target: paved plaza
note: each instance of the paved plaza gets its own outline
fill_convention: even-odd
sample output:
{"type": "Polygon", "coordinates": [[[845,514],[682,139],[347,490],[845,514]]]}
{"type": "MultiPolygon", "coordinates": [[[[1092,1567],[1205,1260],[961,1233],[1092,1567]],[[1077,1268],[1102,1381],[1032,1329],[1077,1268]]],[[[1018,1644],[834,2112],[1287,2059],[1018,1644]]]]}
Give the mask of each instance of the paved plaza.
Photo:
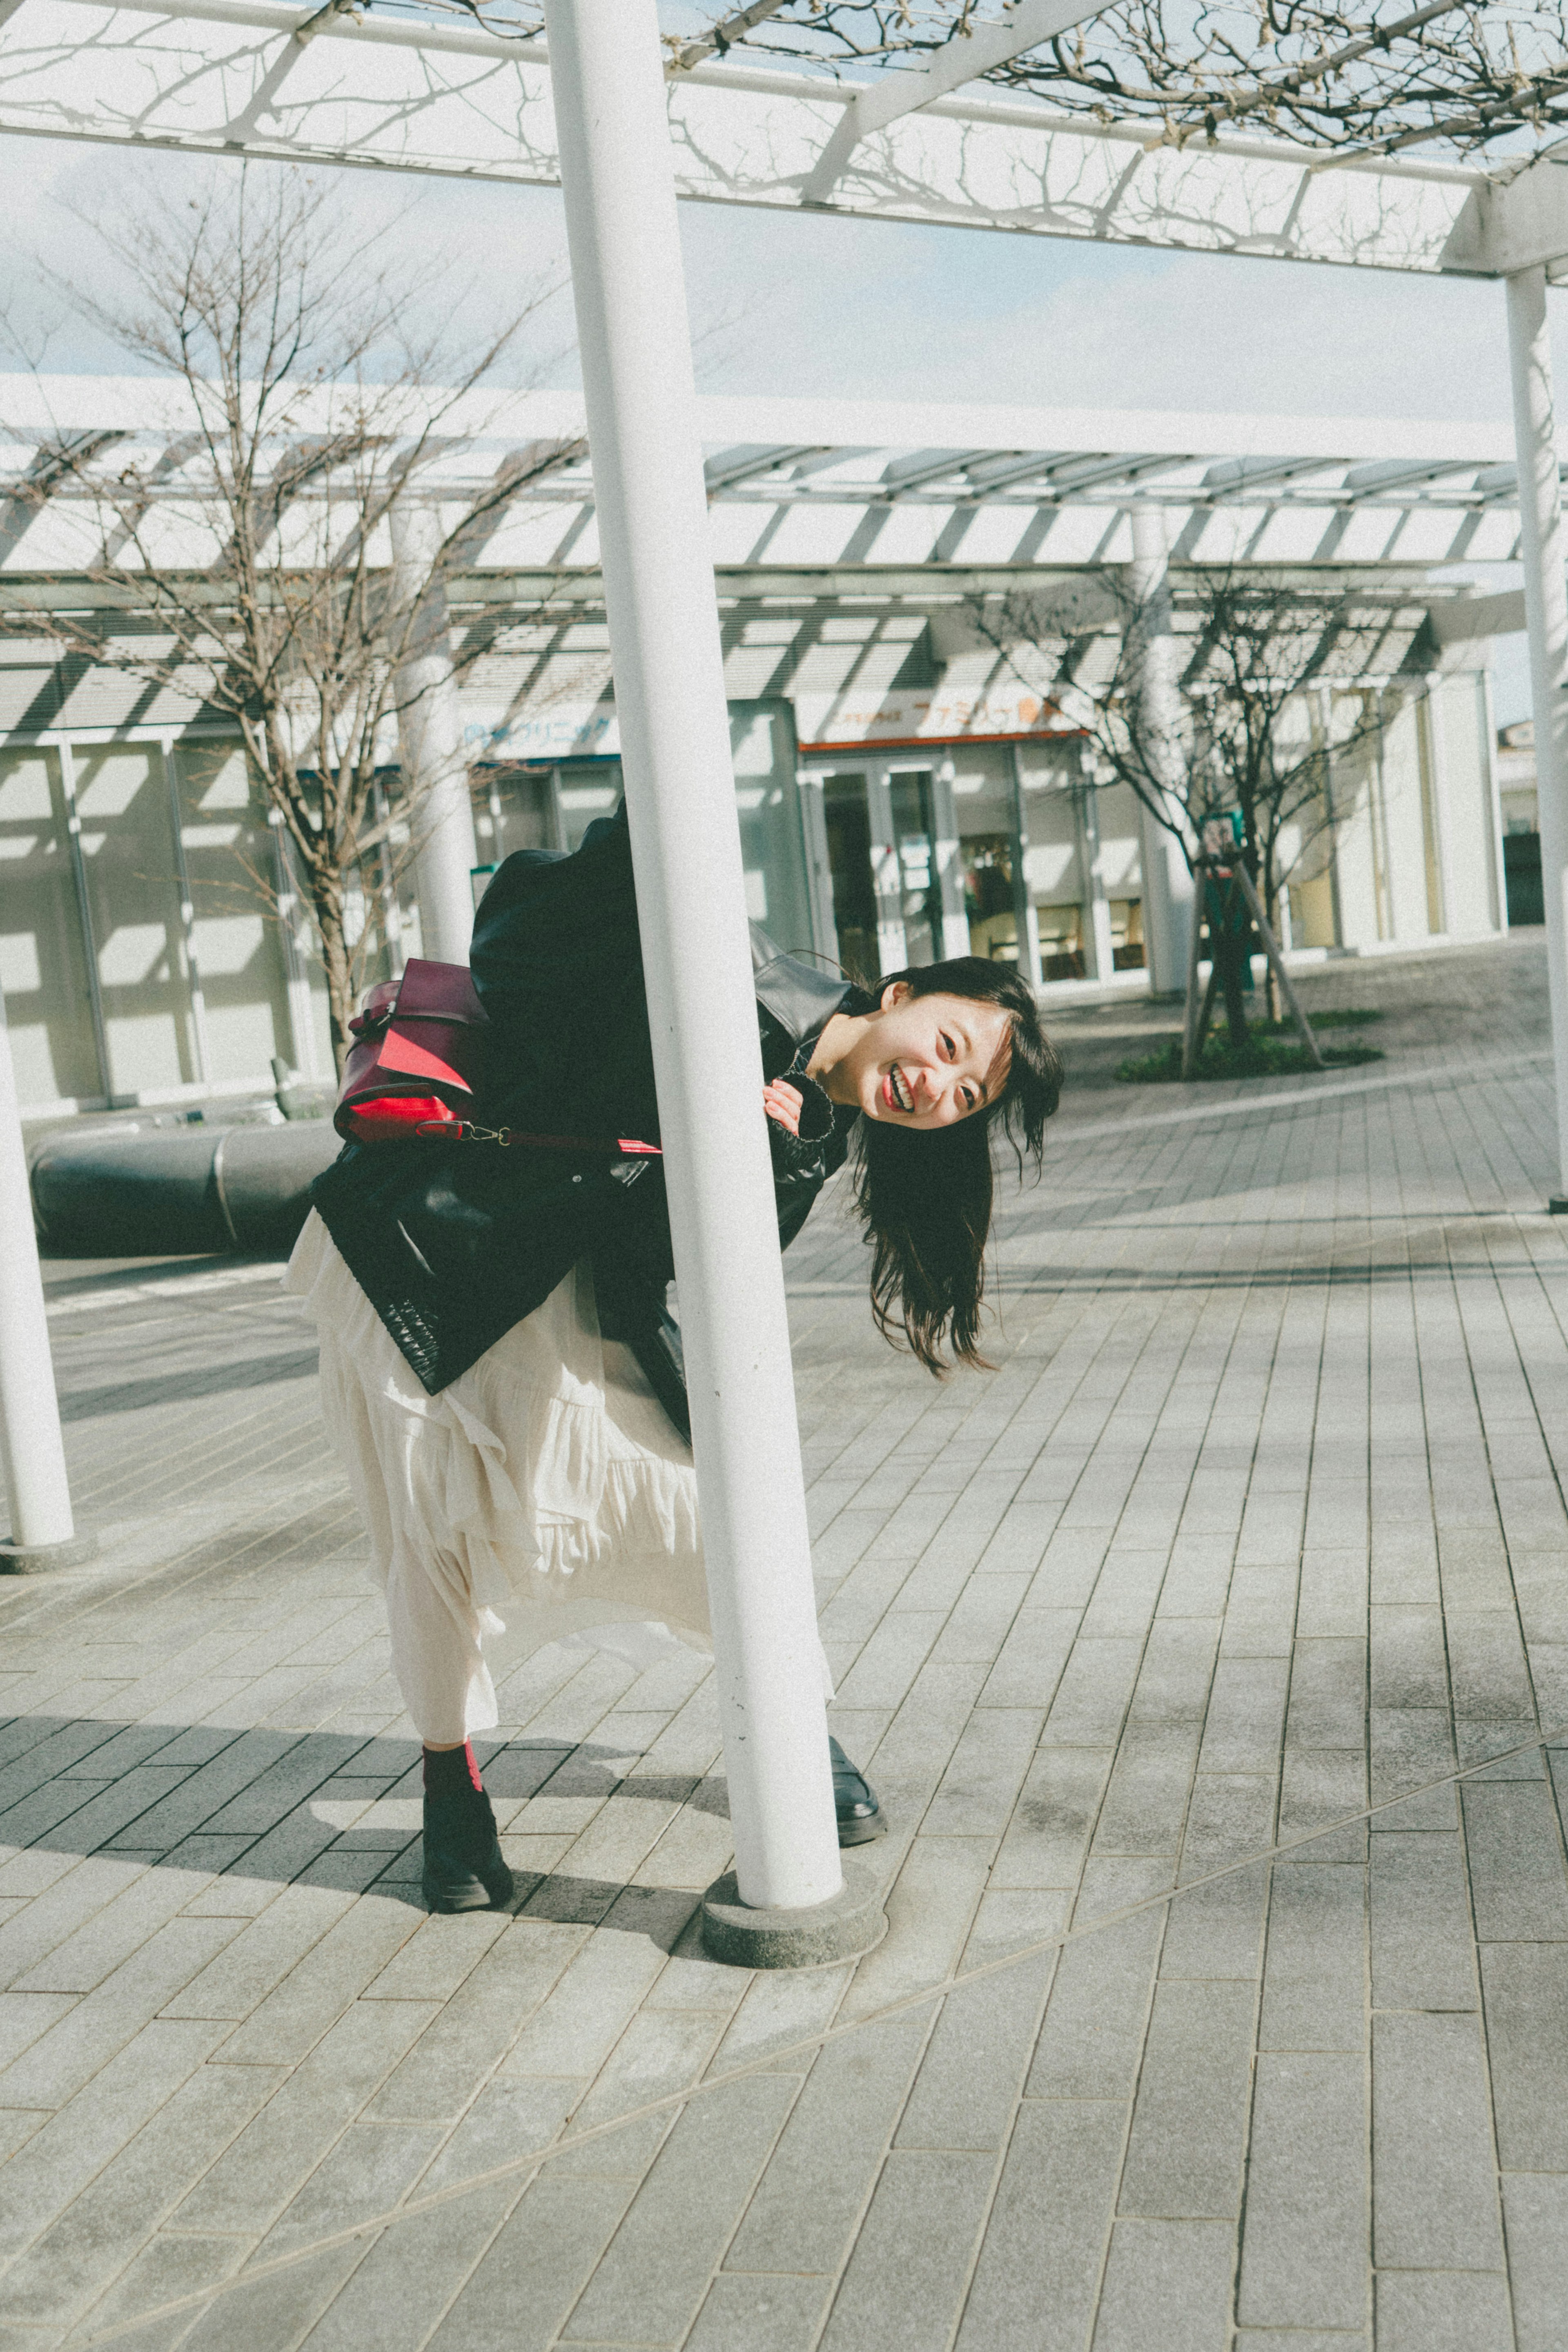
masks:
{"type": "Polygon", "coordinates": [[[319,1426],[310,1332],[267,1265],[210,1260],[46,1268],[78,1511],[105,1544],[95,1567],[0,1590],[1,2352],[117,2343],[131,2352],[545,2352],[652,2346],[705,2352],[1555,2352],[1568,2346],[1568,1886],[1557,1788],[1568,1763],[1568,1223],[1543,1214],[1555,1154],[1540,932],[1482,950],[1342,964],[1303,984],[1313,1005],[1382,1009],[1383,1064],[1250,1086],[1118,1087],[1113,1066],[1175,1017],[1126,996],[1063,1016],[1071,1087],[1037,1191],[1008,1192],[997,1255],[995,1372],[935,1384],[872,1331],[862,1251],[831,1192],[787,1262],[835,1729],[883,1795],[889,1935],[857,1966],[754,1976],[702,1958],[693,1913],[731,1853],[715,1710],[697,1660],[644,1673],[559,1644],[507,1679],[486,1769],[519,1887],[513,1915],[428,1919],[418,1906],[418,1748],[400,1709],[352,1510],[319,1426]]]}

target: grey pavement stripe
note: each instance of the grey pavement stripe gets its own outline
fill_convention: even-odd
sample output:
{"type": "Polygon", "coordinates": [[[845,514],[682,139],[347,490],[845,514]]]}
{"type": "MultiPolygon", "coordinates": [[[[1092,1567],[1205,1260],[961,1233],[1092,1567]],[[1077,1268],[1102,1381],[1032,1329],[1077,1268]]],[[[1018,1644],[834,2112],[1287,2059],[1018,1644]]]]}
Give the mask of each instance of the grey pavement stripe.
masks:
{"type": "Polygon", "coordinates": [[[1550,1050],[1540,1050],[1452,1066],[1435,1066],[1321,1087],[1304,1076],[1300,1087],[1245,1097],[1195,1103],[1176,1110],[1132,1118],[1065,1124],[1047,1132],[1052,1141],[1077,1146],[1117,1136],[1134,1136],[1166,1127],[1280,1108],[1313,1108],[1325,1101],[1416,1086],[1443,1087],[1501,1076],[1509,1073],[1552,1061],[1550,1050]]]}
{"type": "Polygon", "coordinates": [[[226,1265],[193,1274],[181,1272],[166,1277],[124,1282],[49,1299],[47,1313],[57,1317],[147,1300],[161,1302],[172,1298],[201,1297],[214,1292],[258,1282],[281,1283],[285,1262],[280,1259],[236,1267],[226,1265]]]}
{"type": "Polygon", "coordinates": [[[110,2328],[77,2338],[83,2349],[124,2340],[157,2321],[208,2308],[232,2293],[412,2219],[508,2179],[517,2179],[648,2116],[685,2107],[698,2098],[760,2073],[775,2073],[792,2058],[802,2057],[986,1979],[1181,1900],[1187,1895],[1260,1867],[1433,1792],[1467,1781],[1516,1758],[1568,1743],[1568,1722],[1497,1753],[1310,1829],[1185,1882],[944,1978],[870,2011],[785,2045],[769,2046],[759,2057],[627,2110],[423,2197],[411,2196],[395,2206],[242,2271],[225,2282],[154,2305],[110,2328]]]}

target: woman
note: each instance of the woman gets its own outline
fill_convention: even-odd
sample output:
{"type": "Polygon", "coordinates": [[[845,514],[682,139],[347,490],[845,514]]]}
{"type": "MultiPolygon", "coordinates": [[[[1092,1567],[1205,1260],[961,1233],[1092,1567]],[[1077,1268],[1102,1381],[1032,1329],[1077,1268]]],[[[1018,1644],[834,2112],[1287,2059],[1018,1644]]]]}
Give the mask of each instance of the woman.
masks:
{"type": "MultiPolygon", "coordinates": [[[[617,1137],[658,1143],[658,1115],[624,809],[564,858],[524,852],[502,865],[476,915],[471,971],[488,1015],[485,1106],[495,1125],[570,1140],[560,1149],[428,1144],[350,1146],[313,1189],[314,1206],[287,1272],[320,1328],[323,1414],[353,1482],[386,1595],[394,1672],[424,1748],[424,1896],[434,1910],[505,1903],[513,1889],[470,1741],[498,1719],[485,1641],[505,1630],[517,1654],[559,1638],[585,1638],[646,1664],[662,1643],[711,1648],[678,1336],[664,1306],[674,1271],[660,1160],[601,1148],[617,1137]]],[[[992,1190],[990,1129],[998,1123],[1037,1160],[1061,1074],[1030,992],[1013,970],[970,959],[898,975],[875,997],[777,952],[754,931],[755,978],[781,1245],[788,1245],[856,1137],[855,1200],[873,1254],[872,1309],[884,1334],[901,1333],[927,1369],[982,1361],[976,1349],[992,1190]]],[[[841,1843],[859,1843],[884,1828],[874,1792],[833,1744],[841,1843]]]]}

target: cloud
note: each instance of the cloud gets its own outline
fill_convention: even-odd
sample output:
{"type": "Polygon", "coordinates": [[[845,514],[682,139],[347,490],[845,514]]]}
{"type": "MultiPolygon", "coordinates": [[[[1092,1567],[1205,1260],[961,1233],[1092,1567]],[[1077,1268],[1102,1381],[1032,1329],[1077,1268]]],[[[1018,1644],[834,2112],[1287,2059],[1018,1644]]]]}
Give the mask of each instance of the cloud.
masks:
{"type": "MultiPolygon", "coordinates": [[[[1502,288],[1490,283],[904,226],[691,207],[683,215],[692,284],[744,283],[756,291],[750,338],[727,370],[726,389],[1264,413],[1507,420],[1510,404],[1502,288]]],[[[1568,388],[1568,305],[1559,304],[1558,363],[1568,388]]]]}

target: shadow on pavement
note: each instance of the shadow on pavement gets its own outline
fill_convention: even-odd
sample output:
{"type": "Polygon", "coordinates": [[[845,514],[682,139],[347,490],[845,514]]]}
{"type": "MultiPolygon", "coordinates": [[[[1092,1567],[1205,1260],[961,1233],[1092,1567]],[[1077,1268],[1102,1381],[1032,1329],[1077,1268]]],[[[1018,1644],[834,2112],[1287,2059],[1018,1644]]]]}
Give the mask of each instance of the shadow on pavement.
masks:
{"type": "MultiPolygon", "coordinates": [[[[12,1847],[382,1895],[423,1909],[419,1890],[419,1746],[412,1739],[36,1716],[15,1717],[0,1724],[0,1843],[12,1847]]],[[[474,1743],[507,1843],[507,1809],[541,1794],[565,1801],[622,1800],[728,1816],[723,1779],[639,1773],[622,1749],[527,1740],[479,1740],[474,1743]]],[[[647,1937],[666,1950],[680,1937],[701,1893],[519,1869],[512,1909],[522,1916],[596,1926],[647,1937]]]]}

